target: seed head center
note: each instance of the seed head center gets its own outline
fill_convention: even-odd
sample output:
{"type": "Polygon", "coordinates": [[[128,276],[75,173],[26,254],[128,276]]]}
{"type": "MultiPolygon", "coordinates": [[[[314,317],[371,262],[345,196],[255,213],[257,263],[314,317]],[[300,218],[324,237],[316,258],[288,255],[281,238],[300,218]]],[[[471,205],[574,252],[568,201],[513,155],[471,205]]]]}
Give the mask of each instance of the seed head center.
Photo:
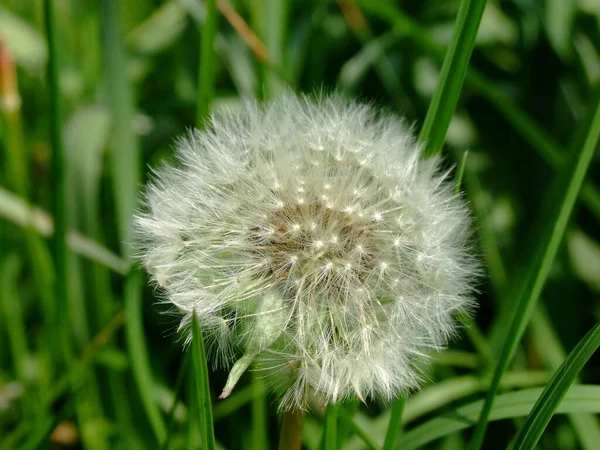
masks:
{"type": "Polygon", "coordinates": [[[355,270],[362,272],[371,265],[375,248],[370,222],[354,213],[331,209],[320,203],[307,203],[282,208],[267,216],[264,225],[253,228],[251,234],[255,250],[268,261],[268,271],[272,274],[278,274],[279,279],[292,279],[296,281],[310,274],[336,273],[355,270]]]}

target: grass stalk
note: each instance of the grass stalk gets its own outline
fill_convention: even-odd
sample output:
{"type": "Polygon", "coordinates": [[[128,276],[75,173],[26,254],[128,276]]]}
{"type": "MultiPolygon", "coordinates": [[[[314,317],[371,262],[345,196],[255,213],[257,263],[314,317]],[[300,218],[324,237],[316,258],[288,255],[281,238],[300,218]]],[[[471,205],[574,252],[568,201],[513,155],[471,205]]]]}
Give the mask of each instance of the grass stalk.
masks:
{"type": "Polygon", "coordinates": [[[447,131],[454,113],[467,71],[468,65],[475,45],[475,41],[487,0],[461,0],[451,42],[444,59],[437,87],[431,102],[418,139],[425,143],[427,155],[434,155],[440,152],[443,147],[447,131]]]}
{"type": "Polygon", "coordinates": [[[556,409],[577,377],[582,368],[595,352],[600,345],[600,323],[597,323],[580,341],[556,372],[537,401],[528,417],[509,446],[509,450],[525,450],[535,448],[541,436],[551,419],[556,409]]]}
{"type": "Polygon", "coordinates": [[[65,172],[65,163],[62,128],[61,99],[59,72],[59,51],[57,37],[55,13],[53,0],[44,0],[44,18],[49,56],[48,61],[47,76],[49,88],[50,120],[50,137],[52,149],[51,169],[52,173],[52,204],[54,219],[53,254],[55,275],[54,284],[54,300],[51,315],[52,326],[48,331],[56,337],[50,341],[58,342],[55,356],[61,361],[68,366],[70,359],[70,354],[68,333],[69,327],[68,323],[70,307],[68,282],[69,270],[67,239],[68,213],[65,172]]]}
{"type": "MultiPolygon", "coordinates": [[[[118,230],[122,253],[127,260],[131,255],[130,245],[132,241],[131,226],[131,218],[137,206],[137,191],[141,174],[139,147],[133,130],[134,106],[133,96],[126,75],[126,60],[122,46],[122,40],[119,30],[119,17],[116,0],[103,0],[100,6],[106,83],[113,126],[112,141],[112,180],[114,188],[118,230]]],[[[163,442],[166,436],[166,427],[162,416],[154,399],[154,385],[143,328],[141,288],[141,275],[133,272],[127,275],[124,288],[125,305],[127,318],[126,329],[127,345],[131,360],[131,367],[139,395],[157,442],[163,442]]]]}
{"type": "Polygon", "coordinates": [[[214,435],[211,398],[208,371],[203,336],[196,317],[195,312],[192,321],[192,332],[193,336],[192,343],[192,357],[195,374],[197,409],[199,415],[201,440],[202,440],[202,448],[206,450],[214,450],[216,447],[214,435]]]}

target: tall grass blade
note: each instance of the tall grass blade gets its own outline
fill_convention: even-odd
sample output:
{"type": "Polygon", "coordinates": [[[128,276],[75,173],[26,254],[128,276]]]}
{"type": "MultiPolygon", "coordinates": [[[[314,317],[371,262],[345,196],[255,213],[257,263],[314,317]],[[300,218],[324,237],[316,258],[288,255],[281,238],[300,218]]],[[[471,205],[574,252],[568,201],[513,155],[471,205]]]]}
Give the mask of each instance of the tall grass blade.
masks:
{"type": "Polygon", "coordinates": [[[575,380],[578,374],[600,345],[600,323],[597,323],[577,345],[565,360],[546,387],[523,425],[509,446],[510,450],[523,450],[535,448],[541,436],[560,403],[575,380]]]}
{"type": "Polygon", "coordinates": [[[395,448],[398,437],[400,433],[400,429],[402,421],[402,416],[406,402],[406,398],[398,398],[392,406],[391,415],[389,425],[385,437],[383,448],[383,450],[391,450],[395,448]]]}
{"type": "Polygon", "coordinates": [[[52,315],[53,332],[59,339],[53,342],[59,342],[61,348],[55,356],[66,363],[70,360],[68,346],[68,333],[69,327],[67,322],[69,315],[68,282],[68,258],[67,235],[68,217],[65,174],[61,108],[60,104],[61,98],[58,57],[59,53],[53,0],[44,0],[44,18],[49,54],[47,75],[49,87],[50,117],[50,134],[52,149],[52,179],[53,183],[52,202],[55,221],[53,242],[55,274],[54,287],[55,294],[52,315]]]}
{"type": "MultiPolygon", "coordinates": [[[[130,245],[132,241],[131,226],[131,219],[137,205],[137,191],[140,180],[140,157],[138,143],[132,128],[134,115],[134,101],[126,74],[126,62],[119,30],[119,17],[116,0],[103,0],[100,5],[106,84],[109,89],[108,93],[113,130],[112,153],[112,179],[114,188],[118,230],[122,253],[128,260],[131,255],[130,245]]],[[[137,273],[131,273],[126,277],[124,292],[127,318],[126,329],[127,344],[132,364],[131,366],[139,395],[157,442],[163,442],[166,436],[166,427],[162,416],[154,399],[154,386],[143,327],[141,289],[141,276],[137,273]]]]}
{"type": "Polygon", "coordinates": [[[486,0],[462,0],[460,5],[452,39],[443,63],[438,84],[427,113],[419,138],[426,146],[426,154],[433,155],[441,152],[449,125],[455,110],[475,43],[477,33],[486,4],[486,0]]]}
{"type": "Polygon", "coordinates": [[[194,313],[192,323],[192,331],[193,335],[192,344],[192,357],[196,382],[197,405],[200,423],[200,428],[203,450],[212,450],[216,448],[213,425],[211,398],[208,373],[206,356],[202,332],[197,321],[196,315],[194,313]]]}
{"type": "MultiPolygon", "coordinates": [[[[530,326],[531,334],[531,341],[536,345],[539,354],[545,366],[555,371],[562,365],[567,355],[556,331],[553,327],[549,316],[543,305],[539,303],[531,318],[530,326]]],[[[583,450],[596,450],[597,444],[600,440],[600,424],[598,416],[590,414],[571,414],[568,418],[581,445],[583,450]]],[[[574,383],[581,383],[577,378],[574,383]]]]}
{"type": "MultiPolygon", "coordinates": [[[[199,129],[204,128],[209,117],[211,106],[215,93],[215,78],[216,62],[215,43],[217,36],[218,14],[216,0],[206,0],[206,13],[201,32],[198,87],[196,124],[199,129]]],[[[192,323],[193,340],[192,345],[192,357],[195,374],[197,406],[200,423],[200,431],[203,448],[211,450],[215,448],[214,427],[207,361],[202,332],[194,313],[192,323]]]]}
{"type": "Polygon", "coordinates": [[[470,450],[477,450],[481,448],[487,427],[488,417],[494,402],[501,378],[507,368],[525,329],[529,321],[530,316],[540,295],[561,242],[569,219],[600,137],[600,102],[596,102],[594,113],[588,133],[584,143],[574,157],[573,163],[567,166],[557,181],[556,190],[556,195],[548,197],[555,200],[542,226],[548,226],[547,231],[540,233],[535,229],[534,240],[536,244],[534,256],[519,285],[513,318],[502,351],[498,360],[484,405],[470,445],[470,450]]]}

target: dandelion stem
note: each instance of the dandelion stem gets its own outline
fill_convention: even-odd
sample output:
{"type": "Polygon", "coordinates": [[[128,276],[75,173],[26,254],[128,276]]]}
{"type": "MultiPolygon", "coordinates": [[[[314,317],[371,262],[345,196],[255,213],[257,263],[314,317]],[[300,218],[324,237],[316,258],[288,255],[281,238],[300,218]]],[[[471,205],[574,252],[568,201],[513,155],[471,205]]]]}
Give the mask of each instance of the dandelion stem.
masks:
{"type": "Polygon", "coordinates": [[[279,450],[300,450],[302,445],[302,428],[303,414],[300,409],[293,409],[283,413],[279,444],[279,450]]]}

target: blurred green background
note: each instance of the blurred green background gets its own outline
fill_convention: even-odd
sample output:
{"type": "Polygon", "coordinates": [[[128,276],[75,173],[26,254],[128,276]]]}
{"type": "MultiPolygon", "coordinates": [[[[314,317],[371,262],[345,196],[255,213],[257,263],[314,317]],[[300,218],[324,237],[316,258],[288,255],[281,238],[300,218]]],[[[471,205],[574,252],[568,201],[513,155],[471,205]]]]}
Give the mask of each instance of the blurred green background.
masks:
{"type": "MultiPolygon", "coordinates": [[[[0,449],[27,448],[154,449],[169,436],[169,448],[198,448],[200,435],[194,420],[193,382],[176,329],[178,323],[138,270],[129,270],[129,222],[148,171],[172,155],[174,138],[196,124],[199,55],[206,10],[201,0],[61,0],[55,2],[60,114],[64,148],[62,180],[66,186],[65,213],[69,250],[57,266],[51,239],[57,188],[52,172],[51,108],[46,69],[49,57],[42,1],[2,0],[0,14],[0,449]],[[171,412],[179,386],[181,400],[171,412]]],[[[468,150],[463,187],[471,203],[488,276],[481,284],[476,322],[484,334],[488,358],[482,357],[464,335],[456,339],[447,352],[435,356],[422,391],[410,397],[403,416],[407,433],[482,396],[514,307],[513,283],[528,262],[543,210],[557,200],[549,188],[571,150],[580,146],[598,96],[596,87],[600,78],[600,0],[488,0],[465,84],[447,136],[445,152],[449,168],[468,150]]],[[[315,0],[230,0],[219,2],[214,109],[239,106],[245,99],[274,99],[287,85],[298,92],[335,91],[371,102],[405,117],[418,131],[424,119],[455,22],[459,1],[315,0]]],[[[544,292],[502,388],[508,390],[543,386],[571,349],[600,318],[599,298],[600,282],[600,179],[596,157],[544,292]]],[[[277,406],[256,373],[247,373],[230,399],[216,401],[227,373],[211,371],[216,439],[223,449],[276,448],[278,430],[277,406]]],[[[390,415],[386,404],[345,405],[338,429],[339,448],[367,449],[361,431],[381,447],[390,415]]],[[[596,415],[579,413],[554,417],[539,446],[546,449],[600,448],[600,428],[596,415]]],[[[515,413],[511,419],[490,423],[485,449],[505,448],[523,418],[515,413]]],[[[318,408],[304,421],[305,448],[319,449],[324,410],[318,408]]],[[[471,431],[445,433],[425,448],[464,449],[471,431]]],[[[596,357],[581,374],[582,383],[598,384],[600,364],[596,357]]]]}

